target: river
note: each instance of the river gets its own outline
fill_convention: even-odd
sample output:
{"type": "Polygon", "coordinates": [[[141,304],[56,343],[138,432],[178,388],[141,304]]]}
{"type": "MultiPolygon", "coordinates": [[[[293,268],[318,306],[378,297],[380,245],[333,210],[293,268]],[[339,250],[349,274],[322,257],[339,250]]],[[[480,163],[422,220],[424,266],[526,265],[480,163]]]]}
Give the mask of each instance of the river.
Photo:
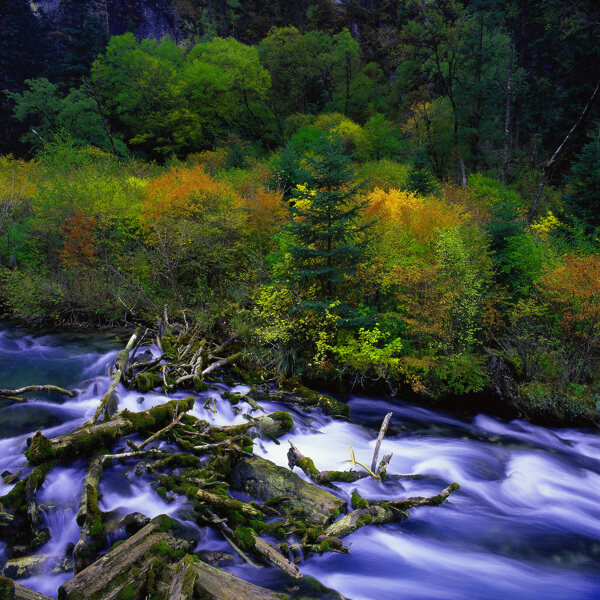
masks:
{"type": "MultiPolygon", "coordinates": [[[[301,570],[354,600],[487,599],[567,600],[600,598],[600,436],[593,430],[544,428],[521,421],[504,422],[483,414],[468,420],[403,402],[356,396],[350,397],[351,421],[336,421],[318,412],[292,412],[297,427],[277,445],[271,441],[257,444],[255,452],[287,467],[287,437],[306,455],[311,456],[319,469],[347,469],[350,443],[359,461],[369,464],[378,430],[385,412],[394,412],[380,455],[393,452],[388,474],[421,475],[382,483],[369,477],[353,484],[339,484],[339,495],[347,499],[355,489],[365,498],[390,499],[419,495],[432,496],[455,480],[462,486],[443,506],[415,508],[406,522],[380,527],[365,527],[345,539],[351,553],[311,556],[300,564],[301,570]]],[[[112,334],[84,333],[36,333],[0,323],[0,388],[37,383],[52,383],[79,390],[75,399],[37,397],[21,405],[0,400],[0,471],[22,469],[25,476],[30,470],[22,454],[26,438],[39,428],[49,437],[65,433],[91,417],[110,380],[106,372],[123,341],[112,334]]],[[[52,470],[37,497],[44,508],[44,523],[53,537],[38,553],[60,558],[79,537],[79,530],[74,520],[86,465],[81,461],[52,470]]],[[[116,519],[137,510],[151,517],[161,513],[185,515],[184,499],[167,504],[133,471],[134,463],[109,468],[102,479],[100,508],[116,519]]],[[[216,391],[201,393],[193,414],[219,425],[245,422],[216,391]],[[216,397],[214,406],[204,409],[205,399],[216,397]]],[[[58,586],[72,576],[68,573],[54,573],[48,570],[20,582],[55,598],[58,586]]],[[[228,570],[261,585],[277,584],[279,575],[272,567],[257,571],[248,565],[235,563],[228,570]]],[[[142,411],[165,400],[159,394],[146,394],[140,404],[140,394],[119,388],[120,408],[142,411]]],[[[207,529],[198,548],[230,550],[226,543],[207,529]]],[[[0,567],[6,560],[10,551],[0,539],[0,567]]],[[[274,403],[262,403],[267,411],[285,408],[274,403]]],[[[13,487],[0,482],[0,496],[13,487]]]]}

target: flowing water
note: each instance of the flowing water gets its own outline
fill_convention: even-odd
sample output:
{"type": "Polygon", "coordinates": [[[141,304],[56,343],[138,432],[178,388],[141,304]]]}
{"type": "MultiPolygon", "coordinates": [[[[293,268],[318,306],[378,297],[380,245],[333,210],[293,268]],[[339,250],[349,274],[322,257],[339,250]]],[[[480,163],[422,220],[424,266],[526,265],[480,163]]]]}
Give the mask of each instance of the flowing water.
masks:
{"type": "MultiPolygon", "coordinates": [[[[419,495],[434,495],[454,480],[462,485],[443,506],[415,508],[406,522],[378,527],[365,527],[345,539],[351,553],[313,556],[301,563],[301,570],[352,599],[405,600],[430,599],[526,599],[563,600],[600,598],[600,435],[590,430],[541,428],[521,421],[506,423],[482,414],[469,421],[404,403],[355,396],[350,399],[351,422],[335,421],[317,412],[292,412],[297,426],[281,443],[259,442],[254,451],[286,467],[287,437],[322,470],[348,468],[350,443],[358,460],[369,465],[378,429],[385,412],[394,412],[380,455],[393,452],[388,473],[416,475],[382,483],[371,478],[352,484],[340,484],[339,496],[348,499],[353,490],[370,499],[391,499],[419,495]]],[[[124,341],[108,334],[35,334],[0,324],[0,388],[36,383],[53,383],[79,390],[76,398],[37,397],[22,405],[0,401],[0,470],[30,472],[22,453],[26,438],[40,428],[49,438],[71,430],[91,416],[110,381],[105,373],[124,341]]],[[[70,465],[52,470],[37,497],[52,539],[37,552],[49,558],[43,571],[21,582],[55,598],[58,586],[72,575],[54,568],[80,536],[75,517],[86,464],[76,460],[70,465]]],[[[152,517],[163,512],[186,520],[185,499],[166,504],[142,476],[135,475],[134,463],[107,468],[101,484],[101,507],[114,521],[135,510],[152,517]]],[[[200,394],[193,413],[218,425],[244,422],[244,418],[213,391],[200,394]],[[213,395],[217,402],[205,410],[204,401],[213,395]]],[[[260,585],[279,585],[282,579],[274,568],[256,569],[236,562],[229,570],[260,585]]],[[[136,394],[119,387],[120,407],[142,411],[164,400],[159,394],[136,394]]],[[[231,551],[218,534],[204,529],[198,549],[231,551]]],[[[10,551],[0,539],[0,567],[10,551]]],[[[111,534],[111,543],[126,534],[117,528],[111,534]]],[[[275,403],[262,403],[267,411],[283,408],[275,403]]],[[[13,487],[0,483],[0,496],[13,487]]]]}

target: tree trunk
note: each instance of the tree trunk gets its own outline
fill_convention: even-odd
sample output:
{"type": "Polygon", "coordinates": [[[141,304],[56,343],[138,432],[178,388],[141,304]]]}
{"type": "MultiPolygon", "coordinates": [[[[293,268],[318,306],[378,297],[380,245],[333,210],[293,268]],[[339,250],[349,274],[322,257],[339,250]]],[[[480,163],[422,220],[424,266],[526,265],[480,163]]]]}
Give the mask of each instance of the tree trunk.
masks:
{"type": "Polygon", "coordinates": [[[509,56],[508,75],[507,79],[504,130],[503,156],[502,175],[502,183],[506,185],[508,178],[508,168],[510,145],[510,126],[511,114],[512,92],[513,66],[513,62],[514,44],[512,32],[511,33],[510,39],[509,56]]]}
{"type": "Polygon", "coordinates": [[[548,162],[544,166],[540,182],[537,193],[527,217],[527,222],[531,223],[535,215],[547,180],[568,143],[570,142],[576,132],[581,126],[585,120],[591,108],[597,97],[600,90],[600,78],[596,84],[594,91],[583,111],[576,122],[556,150],[548,162]]]}

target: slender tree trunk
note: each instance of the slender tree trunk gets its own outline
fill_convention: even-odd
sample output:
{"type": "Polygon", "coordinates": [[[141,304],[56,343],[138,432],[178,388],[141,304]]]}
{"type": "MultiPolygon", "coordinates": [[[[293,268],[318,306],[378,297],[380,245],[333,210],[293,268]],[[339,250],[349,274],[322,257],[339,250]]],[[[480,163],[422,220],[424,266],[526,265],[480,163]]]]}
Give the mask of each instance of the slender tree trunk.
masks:
{"type": "Polygon", "coordinates": [[[102,104],[100,96],[97,90],[93,88],[90,82],[84,78],[83,80],[84,90],[87,96],[93,99],[96,103],[98,114],[100,115],[106,135],[110,143],[114,157],[118,157],[118,155],[110,129],[107,117],[102,104]]]}
{"type": "Polygon", "coordinates": [[[508,166],[510,150],[510,128],[511,114],[512,92],[513,66],[514,40],[513,42],[513,33],[511,32],[510,40],[509,55],[508,74],[506,90],[506,103],[505,108],[504,131],[503,159],[502,172],[502,183],[506,184],[508,180],[508,166]]]}
{"type": "Polygon", "coordinates": [[[536,196],[530,210],[526,221],[530,223],[535,215],[544,189],[545,184],[549,175],[552,171],[556,164],[558,159],[564,150],[584,121],[599,93],[600,89],[600,78],[596,84],[594,91],[583,111],[576,122],[556,150],[548,162],[544,166],[542,175],[536,196]]]}

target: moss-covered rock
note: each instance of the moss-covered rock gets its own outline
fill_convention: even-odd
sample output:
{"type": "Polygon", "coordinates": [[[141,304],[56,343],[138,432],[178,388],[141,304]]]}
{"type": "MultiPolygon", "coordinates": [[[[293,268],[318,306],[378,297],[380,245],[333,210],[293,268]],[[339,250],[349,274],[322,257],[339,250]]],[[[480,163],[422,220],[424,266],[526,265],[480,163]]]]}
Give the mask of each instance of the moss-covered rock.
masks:
{"type": "Polygon", "coordinates": [[[325,490],[307,482],[288,469],[277,465],[272,462],[256,456],[248,456],[241,459],[234,466],[229,480],[233,488],[247,493],[258,500],[266,501],[285,496],[289,498],[289,502],[292,508],[302,509],[308,521],[313,523],[324,524],[333,520],[335,514],[345,510],[345,503],[325,490]]]}

